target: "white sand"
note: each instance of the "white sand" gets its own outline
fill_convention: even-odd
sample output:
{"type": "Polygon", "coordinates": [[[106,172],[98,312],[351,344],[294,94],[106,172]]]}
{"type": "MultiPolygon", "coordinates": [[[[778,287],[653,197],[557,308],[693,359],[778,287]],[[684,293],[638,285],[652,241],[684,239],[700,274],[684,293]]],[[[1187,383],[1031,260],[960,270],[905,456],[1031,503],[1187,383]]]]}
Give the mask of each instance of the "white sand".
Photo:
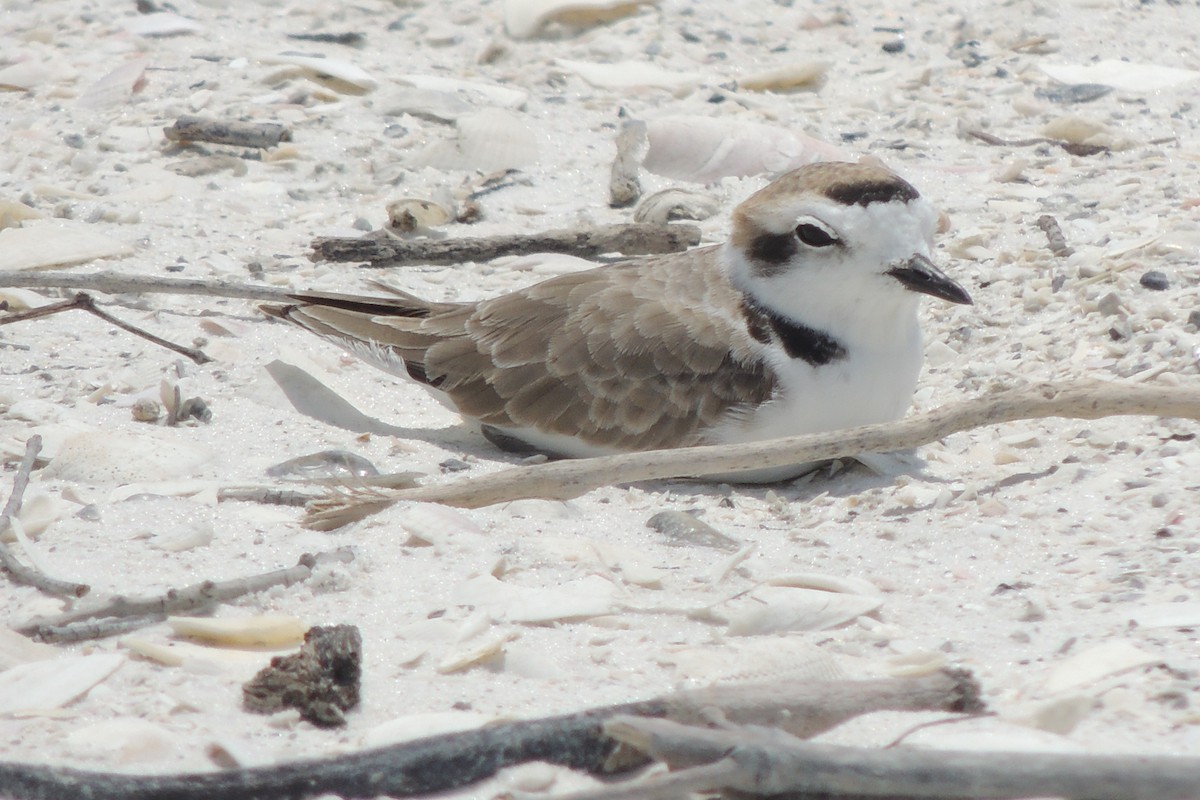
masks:
{"type": "MultiPolygon", "coordinates": [[[[568,503],[526,501],[467,512],[404,505],[331,535],[304,530],[297,510],[176,496],[115,501],[117,484],[194,477],[210,487],[266,483],[265,467],[318,449],[349,449],[388,471],[422,471],[433,481],[486,473],[513,464],[428,397],[299,331],[264,321],[247,301],[148,295],[109,310],[183,344],[202,337],[214,363],[199,367],[79,312],[0,330],[0,444],[10,466],[36,431],[52,453],[73,429],[93,428],[118,462],[102,469],[84,457],[35,476],[26,504],[51,508],[55,519],[31,546],[47,573],[91,584],[93,597],[140,593],[292,566],[301,553],[353,547],[355,562],[221,608],[218,615],[291,614],[311,624],[357,624],[365,642],[364,702],[339,732],[240,710],[240,683],[270,656],[186,655],[182,667],[132,657],[83,697],[57,710],[0,717],[3,758],[148,772],[209,769],[214,741],[249,763],[340,753],[377,741],[376,726],[410,715],[464,708],[486,715],[533,716],[634,699],[727,677],[814,668],[830,658],[846,676],[896,674],[909,665],[959,664],[976,672],[999,719],[933,729],[924,739],[937,744],[1176,753],[1196,752],[1200,608],[1196,425],[1140,418],[1022,424],[961,434],[919,451],[925,462],[880,476],[859,469],[768,489],[662,482],[597,491],[568,503]],[[740,637],[682,614],[798,572],[865,579],[884,593],[879,612],[833,630],[740,637]],[[362,436],[301,415],[263,370],[276,358],[304,365],[356,408],[406,434],[362,436]],[[504,619],[509,588],[612,596],[601,618],[533,626],[504,619]],[[669,546],[644,521],[663,509],[689,509],[754,551],[732,571],[727,551],[669,546]],[[163,379],[212,406],[211,424],[165,429],[132,421],[132,399],[157,396],[163,379]],[[438,664],[490,641],[504,656],[446,675],[438,664]],[[471,470],[440,477],[446,459],[466,459],[471,470]],[[1020,725],[1040,712],[1061,735],[1020,725]],[[184,534],[197,546],[173,552],[184,534]]],[[[804,25],[835,20],[832,4],[664,2],[609,24],[517,42],[503,32],[503,3],[175,2],[203,31],[164,39],[129,35],[133,3],[30,0],[0,3],[0,66],[21,60],[36,68],[32,90],[0,95],[0,196],[125,244],[128,254],[78,267],[147,275],[249,281],[252,262],[276,286],[364,291],[373,277],[438,300],[487,296],[546,277],[557,263],[370,270],[306,259],[312,237],[382,226],[388,201],[456,188],[474,172],[413,166],[426,145],[449,138],[453,126],[387,111],[402,74],[436,75],[503,85],[529,93],[517,116],[536,133],[537,160],[522,167],[524,183],[481,197],[482,223],[444,227],[449,236],[523,232],[630,218],[605,204],[619,108],[640,120],[684,113],[763,123],[885,159],[947,213],[952,228],[940,238],[939,261],[974,294],[974,308],[924,303],[927,362],[915,405],[921,410],[1021,382],[1082,377],[1196,384],[1199,208],[1198,80],[1155,89],[1156,72],[1088,104],[1058,105],[1034,93],[1057,85],[1039,67],[1107,59],[1199,70],[1195,7],[1166,3],[959,4],[922,0],[894,13],[878,2],[849,3],[844,24],[804,25]],[[163,140],[161,128],[185,113],[289,124],[292,156],[184,178],[171,170],[220,146],[178,151],[163,140]],[[554,63],[638,61],[701,77],[696,89],[595,88],[554,63]],[[1068,114],[1092,123],[1115,152],[1078,158],[1055,146],[991,147],[960,132],[977,126],[1005,139],[1029,139],[1068,114]],[[340,94],[262,58],[283,52],[324,53],[368,71],[380,86],[361,96],[340,94]],[[819,59],[829,66],[820,91],[709,99],[737,77],[819,59]],[[144,88],[96,109],[92,82],[135,58],[148,59],[144,88]],[[364,31],[363,48],[287,40],[286,33],[364,31]],[[1075,255],[1054,258],[1035,220],[1056,216],[1075,255]],[[904,51],[887,53],[878,26],[903,29],[904,51]],[[1149,268],[1168,275],[1167,291],[1147,291],[1137,280],[1149,268]]],[[[60,601],[0,580],[0,623],[12,626],[64,607],[60,601]]],[[[723,210],[702,224],[711,242],[725,236],[729,208],[767,179],[759,175],[710,185],[723,210]]],[[[913,719],[881,715],[834,736],[857,744],[885,741],[913,719]]],[[[131,652],[115,636],[42,655],[131,652]]],[[[171,630],[157,624],[136,637],[166,644],[171,630]]],[[[557,608],[562,599],[535,595],[535,606],[557,608]]],[[[648,190],[677,183],[644,174],[648,190]]],[[[4,668],[23,658],[3,643],[4,668]]],[[[48,232],[57,220],[26,222],[48,232]]]]}

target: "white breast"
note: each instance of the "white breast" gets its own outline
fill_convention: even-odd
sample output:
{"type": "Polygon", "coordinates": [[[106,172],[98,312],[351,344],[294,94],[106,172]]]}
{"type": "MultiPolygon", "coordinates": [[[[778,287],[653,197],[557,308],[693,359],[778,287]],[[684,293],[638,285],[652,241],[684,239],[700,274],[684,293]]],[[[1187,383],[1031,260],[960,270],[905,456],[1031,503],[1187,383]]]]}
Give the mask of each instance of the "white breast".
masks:
{"type": "MultiPolygon", "coordinates": [[[[776,373],[778,388],[774,399],[762,406],[731,417],[706,438],[713,443],[741,443],[836,430],[901,419],[910,407],[923,360],[921,335],[916,316],[914,312],[893,338],[872,343],[847,343],[847,357],[818,367],[799,359],[788,358],[782,353],[773,353],[770,360],[776,373]]],[[[810,469],[812,463],[791,466],[716,477],[743,482],[769,482],[796,476],[810,469]]]]}

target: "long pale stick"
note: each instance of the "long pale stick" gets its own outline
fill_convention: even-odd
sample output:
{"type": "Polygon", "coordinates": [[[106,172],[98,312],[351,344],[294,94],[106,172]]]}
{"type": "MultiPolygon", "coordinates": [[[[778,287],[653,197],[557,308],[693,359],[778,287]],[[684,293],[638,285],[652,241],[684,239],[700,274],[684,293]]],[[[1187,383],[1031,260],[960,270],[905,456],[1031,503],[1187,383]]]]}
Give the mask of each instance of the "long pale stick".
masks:
{"type": "Polygon", "coordinates": [[[1155,387],[1136,384],[1088,381],[1062,384],[1039,384],[1000,391],[890,423],[753,443],[652,451],[511,468],[488,475],[374,495],[336,498],[314,504],[307,524],[318,529],[332,529],[364,517],[403,500],[435,502],[458,507],[473,508],[524,498],[570,499],[606,485],[768,468],[921,446],[958,432],[1012,421],[1053,417],[1092,419],[1109,416],[1144,415],[1200,419],[1200,388],[1155,387]]]}

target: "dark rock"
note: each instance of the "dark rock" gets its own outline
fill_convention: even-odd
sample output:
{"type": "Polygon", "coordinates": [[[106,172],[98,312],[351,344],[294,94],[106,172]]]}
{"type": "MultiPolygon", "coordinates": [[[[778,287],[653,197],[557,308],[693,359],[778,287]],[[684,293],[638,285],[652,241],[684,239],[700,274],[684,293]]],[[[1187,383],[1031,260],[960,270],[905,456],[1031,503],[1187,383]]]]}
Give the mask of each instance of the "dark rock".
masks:
{"type": "Polygon", "coordinates": [[[344,712],[356,707],[360,702],[362,646],[361,636],[357,627],[352,625],[315,626],[306,633],[304,644],[297,654],[274,657],[270,664],[243,686],[243,705],[249,711],[268,714],[291,708],[299,709],[302,718],[322,728],[345,725],[344,712]]]}
{"type": "Polygon", "coordinates": [[[1169,288],[1170,284],[1169,280],[1163,272],[1155,270],[1144,272],[1139,281],[1144,288],[1154,291],[1163,291],[1169,288]]]}

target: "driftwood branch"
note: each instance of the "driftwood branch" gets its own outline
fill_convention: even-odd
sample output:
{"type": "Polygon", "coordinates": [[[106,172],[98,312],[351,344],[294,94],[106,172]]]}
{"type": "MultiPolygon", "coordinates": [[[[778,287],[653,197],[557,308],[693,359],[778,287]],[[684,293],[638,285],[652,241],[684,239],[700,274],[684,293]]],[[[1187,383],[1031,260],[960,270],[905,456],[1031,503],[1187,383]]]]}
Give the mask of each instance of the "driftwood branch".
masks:
{"type": "Polygon", "coordinates": [[[291,292],[282,289],[223,281],[147,277],[107,272],[84,274],[64,272],[28,272],[0,271],[0,288],[61,289],[75,289],[113,294],[128,293],[163,293],[222,297],[271,302],[289,302],[291,292]]]}
{"type": "Polygon", "coordinates": [[[122,633],[161,621],[171,614],[197,613],[245,595],[260,592],[276,586],[287,586],[309,579],[316,564],[331,562],[349,562],[354,558],[352,550],[342,549],[317,555],[303,554],[295,566],[249,577],[220,581],[205,581],[178,589],[171,589],[160,595],[134,598],[118,595],[82,605],[58,615],[35,619],[16,629],[24,634],[46,642],[77,641],[122,633]]]}
{"type": "Polygon", "coordinates": [[[180,116],[172,126],[163,129],[163,133],[168,140],[184,144],[195,142],[204,142],[221,144],[239,147],[269,148],[292,140],[292,132],[287,126],[277,123],[254,123],[235,121],[224,121],[192,116],[180,116]]]}
{"type": "Polygon", "coordinates": [[[81,795],[82,786],[90,800],[211,800],[298,800],[330,793],[346,798],[400,797],[431,794],[469,785],[492,776],[503,768],[531,761],[544,761],[601,775],[619,774],[647,763],[645,754],[620,747],[604,730],[604,723],[619,716],[664,719],[687,723],[713,717],[765,724],[787,723],[789,729],[809,736],[860,714],[883,710],[914,710],[976,713],[980,709],[977,683],[965,672],[945,671],[920,678],[867,681],[792,681],[728,686],[681,692],[649,700],[547,718],[504,723],[326,759],[200,774],[139,776],[0,762],[0,796],[13,800],[54,800],[81,795]]]}
{"type": "Polygon", "coordinates": [[[663,225],[637,222],[568,230],[552,230],[536,234],[450,239],[395,239],[320,237],[312,242],[314,261],[367,261],[371,267],[410,265],[447,265],[465,262],[485,262],[504,256],[517,256],[538,253],[563,253],[585,258],[616,252],[631,255],[655,254],[679,252],[699,243],[702,234],[697,226],[678,224],[663,225]]]}
{"type": "Polygon", "coordinates": [[[1146,415],[1200,419],[1200,390],[1090,381],[1065,384],[1044,384],[1012,389],[957,403],[896,422],[746,444],[710,446],[626,454],[505,469],[489,475],[359,498],[352,496],[333,497],[311,506],[307,524],[318,529],[329,530],[373,514],[398,501],[413,500],[471,508],[524,498],[571,499],[603,486],[641,481],[725,473],[849,457],[862,453],[890,451],[920,446],[965,430],[1019,420],[1058,417],[1089,419],[1122,415],[1146,415]]]}
{"type": "Polygon", "coordinates": [[[0,317],[0,325],[32,320],[75,309],[81,309],[121,329],[185,356],[198,364],[208,363],[212,360],[200,350],[173,343],[147,331],[117,318],[97,307],[93,298],[88,294],[80,292],[71,299],[60,303],[52,304],[0,317]]]}
{"type": "Polygon", "coordinates": [[[655,775],[650,779],[568,795],[561,800],[665,800],[693,792],[730,792],[742,797],[805,798],[886,798],[893,800],[945,798],[1010,798],[1043,797],[1086,798],[1090,800],[1177,800],[1200,797],[1200,758],[1045,753],[924,751],[903,749],[872,750],[807,742],[777,730],[758,728],[708,730],[685,726],[669,720],[617,716],[604,724],[604,733],[681,771],[655,775]]]}
{"type": "MultiPolygon", "coordinates": [[[[46,593],[58,596],[81,597],[87,594],[90,589],[87,585],[61,580],[47,575],[17,558],[7,545],[0,538],[0,564],[16,582],[35,587],[46,593]]],[[[40,451],[42,441],[40,435],[32,435],[27,442],[24,456],[15,475],[11,494],[0,516],[0,537],[10,528],[19,513],[34,464],[40,451]]]]}
{"type": "Polygon", "coordinates": [[[1005,139],[979,129],[966,129],[966,134],[987,144],[995,146],[1023,147],[1046,144],[1060,147],[1070,154],[1078,156],[1089,156],[1109,152],[1110,148],[1106,146],[1072,142],[1044,137],[1035,137],[1013,140],[1005,139]]]}

